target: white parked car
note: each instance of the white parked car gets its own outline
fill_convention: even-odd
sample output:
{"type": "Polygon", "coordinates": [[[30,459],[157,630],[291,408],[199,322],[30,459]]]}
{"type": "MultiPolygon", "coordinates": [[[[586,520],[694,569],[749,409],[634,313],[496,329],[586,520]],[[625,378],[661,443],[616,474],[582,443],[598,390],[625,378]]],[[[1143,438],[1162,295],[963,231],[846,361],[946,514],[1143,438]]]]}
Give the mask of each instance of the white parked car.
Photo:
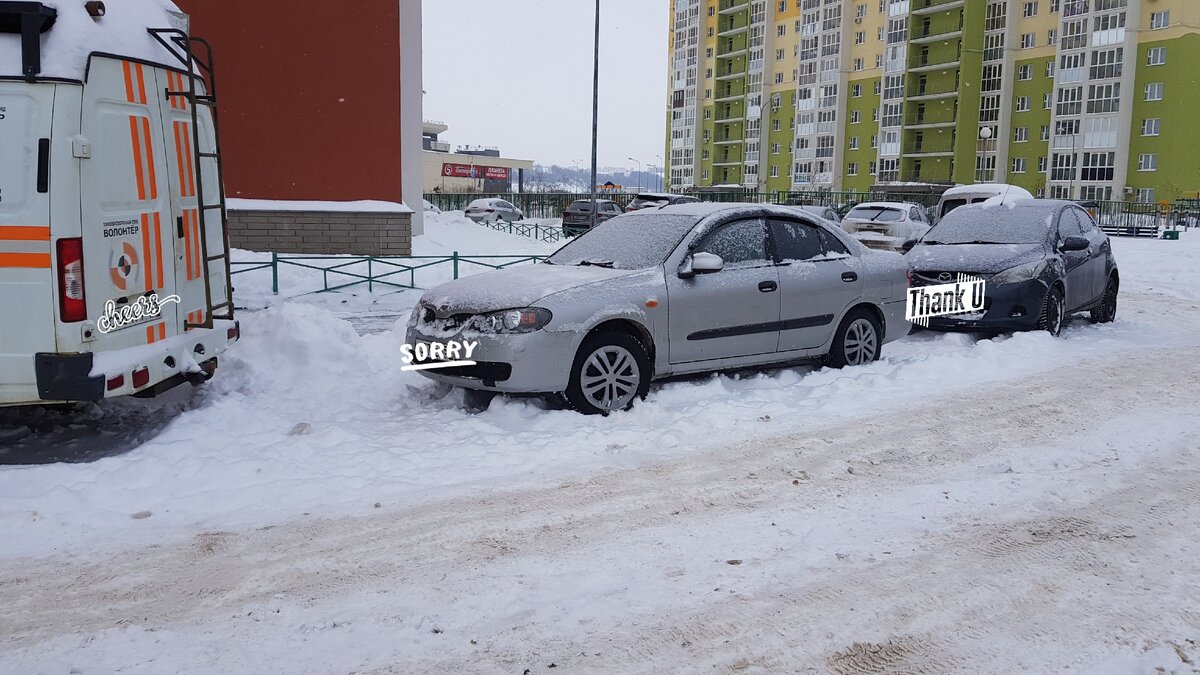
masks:
{"type": "Polygon", "coordinates": [[[497,198],[487,198],[473,201],[465,211],[466,217],[478,223],[514,222],[523,220],[524,214],[519,208],[507,201],[497,198]]]}
{"type": "Polygon", "coordinates": [[[423,208],[426,212],[438,214],[442,213],[441,209],[429,201],[427,200],[423,200],[423,208]]]}
{"type": "Polygon", "coordinates": [[[998,196],[1006,200],[1033,199],[1033,195],[1023,188],[1011,185],[987,183],[989,184],[959,185],[949,189],[941,196],[936,211],[936,220],[940,220],[948,213],[956,208],[970,204],[981,203],[998,196]]]}
{"type": "Polygon", "coordinates": [[[900,202],[871,202],[857,205],[846,216],[841,223],[844,230],[867,247],[878,250],[897,251],[906,251],[930,229],[930,224],[924,208],[916,204],[900,202]]]}

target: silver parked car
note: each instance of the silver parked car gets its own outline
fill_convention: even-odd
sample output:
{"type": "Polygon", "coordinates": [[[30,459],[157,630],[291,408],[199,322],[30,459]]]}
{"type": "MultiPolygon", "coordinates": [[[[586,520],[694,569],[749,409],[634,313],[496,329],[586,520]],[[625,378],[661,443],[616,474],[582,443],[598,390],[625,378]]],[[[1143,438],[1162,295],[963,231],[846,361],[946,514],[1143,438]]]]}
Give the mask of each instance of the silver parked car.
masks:
{"type": "Polygon", "coordinates": [[[473,201],[468,206],[464,213],[466,217],[478,223],[514,222],[523,220],[524,214],[519,208],[507,201],[497,198],[487,198],[473,201]]]}
{"type": "Polygon", "coordinates": [[[421,372],[432,379],[471,389],[512,393],[563,394],[572,407],[587,414],[625,409],[647,394],[651,380],[675,375],[820,360],[837,367],[867,363],[879,358],[882,344],[905,336],[911,327],[904,317],[908,270],[900,254],[870,251],[826,222],[789,207],[739,204],[686,204],[624,214],[602,224],[564,246],[543,264],[515,267],[461,279],[430,290],[421,298],[408,324],[408,343],[478,342],[471,358],[476,364],[421,372]]]}
{"type": "Polygon", "coordinates": [[[931,227],[924,207],[916,204],[899,202],[874,202],[859,204],[851,209],[841,222],[842,228],[866,246],[873,249],[895,251],[908,251],[931,227]]]}

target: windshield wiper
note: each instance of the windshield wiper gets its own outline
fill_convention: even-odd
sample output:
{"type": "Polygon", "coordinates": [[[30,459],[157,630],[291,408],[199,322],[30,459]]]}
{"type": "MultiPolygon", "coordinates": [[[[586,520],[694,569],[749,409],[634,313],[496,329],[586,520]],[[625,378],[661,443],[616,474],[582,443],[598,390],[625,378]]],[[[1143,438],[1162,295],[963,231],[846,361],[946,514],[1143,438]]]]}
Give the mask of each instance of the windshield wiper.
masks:
{"type": "Polygon", "coordinates": [[[601,261],[581,260],[576,266],[593,266],[611,269],[615,266],[613,261],[601,261]]]}
{"type": "Polygon", "coordinates": [[[552,265],[556,265],[553,262],[547,259],[548,260],[542,260],[543,264],[552,265]]]}

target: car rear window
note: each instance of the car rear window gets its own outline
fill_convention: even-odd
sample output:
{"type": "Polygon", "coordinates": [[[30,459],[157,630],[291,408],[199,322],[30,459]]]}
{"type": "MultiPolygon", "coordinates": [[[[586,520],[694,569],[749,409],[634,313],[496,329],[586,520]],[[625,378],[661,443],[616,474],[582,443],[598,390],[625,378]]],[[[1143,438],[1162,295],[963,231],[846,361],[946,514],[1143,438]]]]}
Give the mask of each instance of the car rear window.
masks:
{"type": "Polygon", "coordinates": [[[893,222],[903,220],[904,215],[904,211],[897,208],[877,207],[857,207],[849,212],[847,217],[853,219],[859,219],[880,222],[893,222]]]}

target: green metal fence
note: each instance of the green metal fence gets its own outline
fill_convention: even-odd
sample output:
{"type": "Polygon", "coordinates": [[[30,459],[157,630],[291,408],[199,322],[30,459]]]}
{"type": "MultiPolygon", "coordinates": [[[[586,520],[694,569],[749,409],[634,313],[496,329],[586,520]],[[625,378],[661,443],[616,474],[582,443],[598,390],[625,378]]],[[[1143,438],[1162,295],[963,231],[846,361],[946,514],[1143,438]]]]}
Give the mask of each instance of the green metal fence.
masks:
{"type": "Polygon", "coordinates": [[[478,255],[464,256],[455,251],[449,256],[323,256],[271,254],[271,260],[231,262],[233,276],[266,269],[271,271],[273,293],[278,294],[280,290],[280,270],[288,268],[306,270],[320,274],[320,287],[308,293],[332,292],[363,285],[372,293],[378,287],[388,290],[418,290],[422,288],[417,282],[418,273],[434,272],[438,282],[459,279],[464,270],[476,268],[495,270],[525,264],[539,263],[547,257],[543,255],[478,255]]]}

